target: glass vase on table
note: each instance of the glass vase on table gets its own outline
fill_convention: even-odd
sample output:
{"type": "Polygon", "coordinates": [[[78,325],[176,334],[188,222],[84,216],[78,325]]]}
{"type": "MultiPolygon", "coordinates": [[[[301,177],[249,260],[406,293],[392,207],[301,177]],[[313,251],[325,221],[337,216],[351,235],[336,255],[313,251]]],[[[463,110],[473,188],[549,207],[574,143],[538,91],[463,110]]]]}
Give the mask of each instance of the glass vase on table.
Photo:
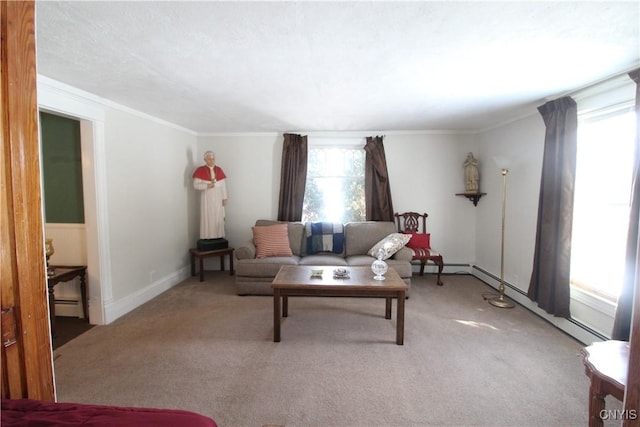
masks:
{"type": "Polygon", "coordinates": [[[384,274],[388,271],[388,265],[383,259],[384,252],[382,250],[378,250],[376,254],[377,259],[371,264],[371,268],[374,274],[375,274],[374,279],[379,281],[385,280],[384,274]]]}

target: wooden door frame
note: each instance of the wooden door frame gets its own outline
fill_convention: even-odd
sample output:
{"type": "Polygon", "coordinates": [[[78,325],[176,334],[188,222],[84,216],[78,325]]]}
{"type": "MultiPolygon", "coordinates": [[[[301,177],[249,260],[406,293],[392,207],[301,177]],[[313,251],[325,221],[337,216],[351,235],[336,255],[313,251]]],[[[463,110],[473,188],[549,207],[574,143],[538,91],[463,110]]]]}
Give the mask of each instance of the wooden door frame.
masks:
{"type": "Polygon", "coordinates": [[[0,3],[0,115],[2,119],[2,141],[0,185],[0,231],[2,238],[0,257],[1,276],[0,297],[2,312],[2,398],[29,398],[50,401],[55,401],[55,392],[45,266],[43,214],[38,126],[35,20],[35,4],[32,0],[0,3]]]}

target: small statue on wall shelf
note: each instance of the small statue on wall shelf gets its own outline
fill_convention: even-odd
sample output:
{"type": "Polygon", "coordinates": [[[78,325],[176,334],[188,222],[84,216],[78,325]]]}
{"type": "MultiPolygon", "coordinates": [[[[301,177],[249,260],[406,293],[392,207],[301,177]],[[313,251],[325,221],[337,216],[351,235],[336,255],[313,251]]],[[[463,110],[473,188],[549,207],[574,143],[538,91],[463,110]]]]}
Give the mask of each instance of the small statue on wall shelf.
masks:
{"type": "Polygon", "coordinates": [[[479,182],[478,161],[474,157],[473,153],[469,152],[466,159],[464,163],[464,168],[465,190],[466,193],[479,193],[479,182]]]}

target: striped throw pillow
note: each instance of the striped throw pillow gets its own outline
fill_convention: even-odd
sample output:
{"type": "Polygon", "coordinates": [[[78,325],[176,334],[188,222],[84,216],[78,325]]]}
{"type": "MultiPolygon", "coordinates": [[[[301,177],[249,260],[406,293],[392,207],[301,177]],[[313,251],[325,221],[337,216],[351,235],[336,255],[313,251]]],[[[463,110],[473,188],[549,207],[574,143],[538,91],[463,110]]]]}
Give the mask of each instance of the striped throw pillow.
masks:
{"type": "Polygon", "coordinates": [[[277,225],[263,226],[256,226],[252,227],[254,243],[256,247],[256,258],[261,258],[281,256],[293,256],[289,243],[288,232],[288,224],[275,224],[277,225]]]}

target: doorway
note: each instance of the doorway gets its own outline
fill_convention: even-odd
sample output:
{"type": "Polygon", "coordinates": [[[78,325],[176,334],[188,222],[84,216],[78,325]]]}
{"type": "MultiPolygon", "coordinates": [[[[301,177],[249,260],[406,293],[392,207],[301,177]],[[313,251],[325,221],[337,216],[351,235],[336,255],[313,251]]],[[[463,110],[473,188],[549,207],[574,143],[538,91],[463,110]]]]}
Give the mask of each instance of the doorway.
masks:
{"type": "MultiPolygon", "coordinates": [[[[80,120],[40,111],[39,115],[40,125],[40,136],[41,166],[42,170],[45,237],[54,250],[48,259],[50,274],[56,274],[56,266],[87,266],[87,252],[84,209],[80,120]]],[[[57,283],[54,288],[55,296],[51,309],[55,315],[55,329],[52,328],[53,335],[52,344],[54,350],[82,333],[90,329],[89,319],[85,318],[85,309],[80,289],[80,278],[76,277],[70,280],[57,283]]]]}
{"type": "Polygon", "coordinates": [[[81,162],[84,221],[88,293],[88,317],[92,325],[101,325],[107,323],[105,313],[105,301],[111,300],[109,242],[107,214],[104,133],[104,107],[91,99],[91,95],[46,77],[38,76],[38,103],[39,111],[80,121],[81,162]]]}

